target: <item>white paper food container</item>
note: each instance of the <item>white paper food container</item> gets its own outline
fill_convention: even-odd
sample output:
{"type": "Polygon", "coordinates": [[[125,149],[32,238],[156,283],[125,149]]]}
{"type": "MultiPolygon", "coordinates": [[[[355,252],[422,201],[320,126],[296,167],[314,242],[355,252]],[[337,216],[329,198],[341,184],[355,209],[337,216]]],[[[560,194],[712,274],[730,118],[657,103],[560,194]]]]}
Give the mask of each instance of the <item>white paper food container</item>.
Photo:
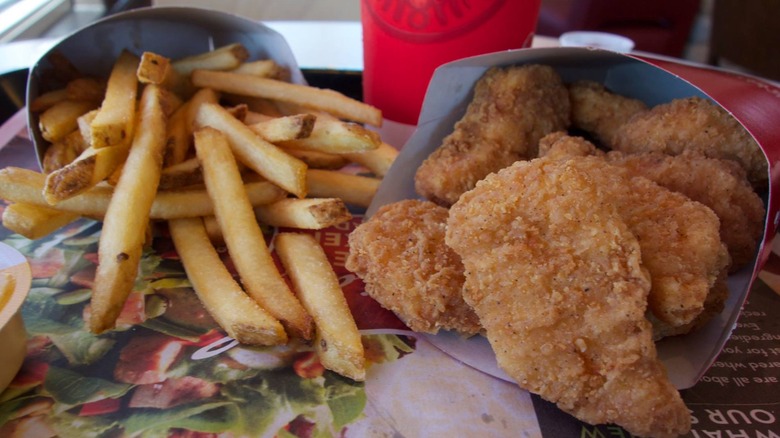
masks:
{"type": "MultiPolygon", "coordinates": [[[[429,86],[417,128],[386,176],[367,213],[371,215],[382,205],[404,199],[419,198],[414,189],[414,175],[421,162],[441,144],[442,139],[452,131],[454,125],[463,115],[473,95],[473,86],[489,67],[537,63],[549,65],[556,69],[566,83],[585,78],[602,83],[614,92],[641,100],[651,106],[678,98],[696,96],[712,99],[731,112],[755,137],[768,157],[772,171],[765,236],[754,265],[728,277],[730,295],[723,312],[695,333],[661,340],[658,344],[659,356],[666,365],[672,384],[681,389],[693,386],[715,360],[734,327],[742,305],[758,272],[769,254],[771,240],[775,233],[777,209],[775,194],[778,190],[775,165],[780,157],[780,130],[775,126],[780,117],[780,89],[762,80],[670,62],[659,58],[652,61],[678,73],[674,74],[637,58],[608,51],[578,48],[548,48],[516,50],[469,58],[444,65],[436,71],[429,86]],[[696,82],[696,87],[679,75],[696,82]],[[762,111],[754,111],[757,104],[762,111]]],[[[451,332],[428,337],[430,341],[449,354],[469,365],[500,378],[511,380],[498,368],[489,343],[482,336],[464,340],[451,332]]]]}
{"type": "MultiPolygon", "coordinates": [[[[52,67],[48,59],[50,54],[58,50],[84,73],[107,78],[116,59],[124,48],[139,56],[146,50],[174,59],[204,52],[233,43],[242,43],[250,53],[249,60],[272,59],[290,71],[292,83],[305,83],[304,78],[287,43],[282,35],[260,23],[223,12],[187,7],[158,7],[137,9],[107,17],[76,31],[59,42],[48,51],[31,67],[27,88],[27,102],[31,102],[42,93],[49,90],[41,81],[46,71],[52,67]]],[[[28,129],[40,163],[48,143],[41,136],[38,127],[38,115],[28,111],[28,129]]]]}

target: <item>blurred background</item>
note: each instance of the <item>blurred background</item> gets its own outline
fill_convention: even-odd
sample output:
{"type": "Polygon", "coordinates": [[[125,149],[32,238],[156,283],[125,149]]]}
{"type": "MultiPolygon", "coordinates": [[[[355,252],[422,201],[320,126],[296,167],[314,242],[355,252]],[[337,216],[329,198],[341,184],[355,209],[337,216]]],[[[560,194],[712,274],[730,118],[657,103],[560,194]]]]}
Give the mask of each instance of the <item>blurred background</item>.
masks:
{"type": "MultiPolygon", "coordinates": [[[[780,82],[780,36],[774,27],[780,19],[780,0],[543,0],[536,34],[554,37],[571,30],[595,30],[619,34],[633,39],[637,50],[675,57],[757,75],[780,82]]],[[[304,20],[323,21],[360,21],[360,0],[223,0],[219,1],[189,0],[0,0],[0,45],[61,37],[99,18],[129,9],[146,6],[197,6],[227,11],[252,19],[270,21],[304,20]]],[[[25,104],[22,97],[27,70],[9,71],[0,70],[0,82],[3,92],[0,101],[0,122],[25,104]]]]}

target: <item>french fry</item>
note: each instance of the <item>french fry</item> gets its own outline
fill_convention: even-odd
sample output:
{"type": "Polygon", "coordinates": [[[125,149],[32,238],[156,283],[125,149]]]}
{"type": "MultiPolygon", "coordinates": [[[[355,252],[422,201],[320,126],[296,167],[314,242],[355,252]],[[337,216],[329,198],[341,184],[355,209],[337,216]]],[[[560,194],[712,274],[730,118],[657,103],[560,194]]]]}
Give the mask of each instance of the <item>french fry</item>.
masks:
{"type": "Polygon", "coordinates": [[[188,109],[186,119],[186,125],[190,136],[196,128],[196,118],[201,106],[207,103],[218,104],[220,99],[220,94],[215,91],[215,90],[207,88],[197,90],[188,103],[188,109]]]}
{"type": "Polygon", "coordinates": [[[90,146],[92,138],[92,131],[91,124],[97,114],[98,110],[94,109],[78,117],[77,121],[78,129],[81,135],[83,141],[85,145],[90,146]]]}
{"type": "Polygon", "coordinates": [[[154,84],[162,86],[172,69],[170,59],[161,55],[147,51],[142,53],[136,73],[138,81],[143,84],[154,84]]]}
{"type": "Polygon", "coordinates": [[[359,152],[375,149],[382,143],[378,134],[358,124],[350,122],[344,122],[326,114],[317,114],[317,120],[311,133],[312,134],[305,138],[279,142],[279,146],[297,149],[312,150],[337,154],[359,152]]]}
{"type": "Polygon", "coordinates": [[[162,163],[162,156],[165,143],[166,120],[162,105],[161,89],[154,85],[147,85],[144,89],[140,104],[139,125],[121,176],[112,196],[105,215],[98,250],[99,261],[92,294],[89,327],[93,333],[101,333],[115,326],[116,319],[133,287],[137,272],[151,209],[159,181],[162,163]]]}
{"type": "Polygon", "coordinates": [[[261,223],[277,227],[283,227],[318,230],[351,220],[351,216],[343,200],[335,198],[315,198],[299,199],[290,198],[261,206],[255,207],[254,210],[257,220],[261,223]]]}
{"type": "Polygon", "coordinates": [[[274,143],[292,140],[303,139],[309,136],[314,128],[317,117],[311,114],[300,114],[296,115],[273,118],[269,117],[264,120],[248,126],[256,133],[270,143],[274,143]]]}
{"type": "Polygon", "coordinates": [[[283,102],[287,102],[327,112],[337,117],[357,122],[380,126],[382,122],[382,114],[380,110],[372,106],[346,96],[334,90],[318,88],[271,79],[229,72],[202,70],[196,70],[192,73],[191,80],[196,87],[206,87],[229,93],[257,97],[267,98],[283,102]]]}
{"type": "Polygon", "coordinates": [[[311,197],[334,198],[339,198],[344,200],[348,204],[364,207],[368,207],[380,184],[381,180],[373,178],[349,174],[343,172],[315,169],[309,169],[307,173],[307,189],[311,197]]]}
{"type": "Polygon", "coordinates": [[[64,100],[55,104],[46,110],[40,115],[38,123],[41,134],[43,138],[51,142],[57,142],[78,128],[77,118],[96,107],[95,102],[64,100]]]}
{"type": "Polygon", "coordinates": [[[104,98],[97,114],[91,124],[91,145],[95,148],[114,146],[130,142],[134,134],[135,113],[138,84],[136,73],[139,62],[139,58],[127,51],[123,51],[115,63],[109,77],[104,98]]]}
{"type": "Polygon", "coordinates": [[[362,165],[367,168],[379,177],[384,177],[398,155],[399,151],[394,147],[384,142],[382,142],[376,149],[361,152],[347,153],[342,155],[349,160],[362,165]]]}
{"type": "Polygon", "coordinates": [[[58,229],[74,221],[80,217],[78,214],[71,213],[37,205],[20,203],[13,203],[6,207],[2,216],[2,222],[4,227],[31,240],[35,240],[45,236],[58,229]]]}
{"type": "MultiPolygon", "coordinates": [[[[213,206],[205,189],[188,189],[182,190],[158,191],[152,204],[150,219],[159,220],[206,216],[214,214],[213,206]]],[[[13,202],[21,202],[44,206],[49,206],[42,193],[45,182],[45,175],[30,170],[13,167],[0,168],[0,198],[13,202]]],[[[82,216],[101,218],[105,215],[114,190],[106,185],[98,185],[75,197],[59,202],[56,209],[76,213],[82,216]]],[[[244,184],[244,188],[253,206],[274,202],[286,198],[286,193],[277,186],[266,181],[253,181],[244,184]]]]}
{"type": "Polygon", "coordinates": [[[236,119],[245,124],[245,118],[249,111],[247,104],[240,104],[233,106],[229,107],[225,107],[229,114],[230,114],[236,119]]]}
{"type": "Polygon", "coordinates": [[[213,50],[196,55],[186,57],[175,60],[172,64],[173,67],[180,75],[187,76],[197,69],[212,70],[230,70],[236,68],[249,58],[249,53],[245,47],[239,43],[233,43],[213,50]]]}
{"type": "Polygon", "coordinates": [[[312,333],[312,323],[311,319],[279,273],[273,260],[244,189],[240,174],[226,137],[223,133],[211,128],[204,128],[195,132],[194,142],[197,155],[202,166],[207,189],[214,205],[215,214],[231,257],[241,278],[242,283],[248,294],[273,316],[279,320],[291,336],[310,340],[312,333]]]}
{"type": "Polygon", "coordinates": [[[345,157],[345,154],[333,154],[324,152],[294,149],[286,149],[285,152],[292,156],[297,158],[306,163],[309,168],[316,169],[335,170],[340,169],[350,163],[349,159],[345,157]]]}
{"type": "Polygon", "coordinates": [[[164,156],[164,165],[167,167],[184,161],[190,148],[192,131],[187,122],[190,102],[187,102],[178,108],[169,119],[169,122],[167,126],[166,145],[164,156]]]}
{"type": "Polygon", "coordinates": [[[338,278],[332,268],[323,250],[312,235],[296,233],[280,233],[275,240],[276,251],[301,301],[314,320],[316,329],[315,348],[322,364],[325,368],[357,381],[365,381],[365,356],[360,334],[340,286],[338,278]]]}
{"type": "Polygon", "coordinates": [[[89,147],[73,161],[67,165],[48,174],[46,180],[44,188],[44,196],[49,205],[55,205],[59,202],[77,195],[94,186],[108,177],[123,164],[128,155],[128,147],[121,145],[97,149],[89,147]]]}
{"type": "Polygon", "coordinates": [[[68,93],[66,88],[62,88],[60,89],[54,90],[41,94],[31,101],[27,108],[34,113],[38,113],[51,107],[58,103],[68,99],[68,93]]]}
{"type": "Polygon", "coordinates": [[[173,67],[170,59],[161,55],[151,52],[144,52],[141,57],[136,75],[137,75],[138,81],[145,84],[150,83],[158,85],[173,92],[182,97],[189,97],[194,91],[192,85],[187,76],[181,74],[173,67]]]}
{"type": "Polygon", "coordinates": [[[206,233],[210,241],[216,246],[224,246],[225,242],[219,225],[215,217],[213,216],[203,216],[203,224],[205,228],[206,233]]]}
{"type": "Polygon", "coordinates": [[[50,173],[67,165],[77,158],[88,146],[85,141],[80,131],[77,130],[72,132],[61,140],[52,144],[46,149],[42,162],[42,168],[45,173],[50,173]]]}
{"type": "Polygon", "coordinates": [[[262,60],[259,60],[243,63],[231,71],[231,72],[275,79],[286,80],[288,75],[287,70],[271,59],[266,59],[262,60]]]}
{"type": "MultiPolygon", "coordinates": [[[[243,96],[227,93],[223,93],[224,100],[228,103],[233,104],[246,104],[250,111],[248,114],[248,118],[253,118],[258,115],[262,115],[268,117],[280,117],[285,115],[280,110],[276,102],[269,99],[257,97],[243,96]]],[[[244,121],[248,124],[257,122],[261,120],[257,120],[253,122],[244,121]]]]}
{"type": "Polygon", "coordinates": [[[218,105],[205,103],[201,106],[196,118],[196,125],[204,127],[209,126],[221,131],[227,136],[232,150],[238,160],[265,178],[300,198],[306,197],[306,164],[282,151],[275,146],[263,140],[241,122],[234,118],[223,108],[218,105]]]}
{"type": "Polygon", "coordinates": [[[105,84],[94,78],[85,77],[75,79],[66,85],[66,92],[69,100],[85,100],[99,103],[103,98],[105,91],[105,84]]]}
{"type": "Polygon", "coordinates": [[[278,345],[286,343],[288,339],[282,325],[245,293],[226,268],[208,238],[200,218],[175,219],[168,223],[174,244],[190,281],[197,295],[209,313],[227,334],[241,343],[253,345],[278,345]]]}
{"type": "Polygon", "coordinates": [[[163,169],[161,175],[159,189],[164,190],[181,188],[203,183],[203,178],[201,168],[196,156],[176,164],[172,165],[163,169]]]}

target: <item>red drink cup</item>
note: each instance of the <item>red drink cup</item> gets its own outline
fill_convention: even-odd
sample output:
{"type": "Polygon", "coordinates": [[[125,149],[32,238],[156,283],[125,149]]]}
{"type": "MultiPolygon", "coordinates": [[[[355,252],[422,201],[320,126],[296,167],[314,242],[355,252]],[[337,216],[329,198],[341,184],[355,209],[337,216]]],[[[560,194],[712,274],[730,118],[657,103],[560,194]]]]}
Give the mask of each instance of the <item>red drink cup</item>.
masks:
{"type": "Polygon", "coordinates": [[[364,100],[382,110],[386,119],[405,124],[416,124],[429,81],[435,69],[442,64],[465,57],[505,50],[529,47],[535,30],[541,0],[362,0],[361,13],[363,30],[364,62],[363,84],[364,100]]]}

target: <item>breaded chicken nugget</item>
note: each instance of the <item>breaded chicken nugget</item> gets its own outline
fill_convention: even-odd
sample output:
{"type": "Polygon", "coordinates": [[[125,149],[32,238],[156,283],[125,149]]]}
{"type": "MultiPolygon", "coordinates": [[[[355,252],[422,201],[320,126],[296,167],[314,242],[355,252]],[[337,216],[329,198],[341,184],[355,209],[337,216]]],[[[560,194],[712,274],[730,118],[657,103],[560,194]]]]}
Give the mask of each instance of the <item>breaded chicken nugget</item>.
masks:
{"type": "Polygon", "coordinates": [[[605,154],[584,138],[571,136],[559,131],[540,139],[540,156],[559,158],[592,155],[606,157],[610,163],[627,169],[632,175],[645,177],[665,188],[682,194],[709,207],[720,219],[720,238],[726,245],[731,259],[730,272],[734,272],[752,261],[759,242],[762,238],[766,211],[762,200],[753,190],[742,168],[734,161],[707,157],[695,152],[686,152],[673,156],[655,152],[630,154],[614,151],[605,154]]]}
{"type": "MultiPolygon", "coordinates": [[[[678,392],[669,382],[663,365],[658,361],[650,325],[645,316],[650,279],[643,267],[639,243],[612,200],[611,190],[602,190],[603,182],[593,179],[593,164],[584,160],[558,160],[542,158],[528,162],[519,162],[484,179],[451,208],[446,242],[461,255],[467,273],[463,297],[477,312],[501,367],[522,387],[555,403],[563,410],[590,424],[616,423],[635,435],[663,437],[684,434],[690,429],[690,415],[678,392]]],[[[606,172],[618,182],[626,182],[615,172],[606,172]]]]}
{"type": "Polygon", "coordinates": [[[674,336],[686,334],[697,330],[712,318],[722,312],[729,294],[727,280],[728,276],[725,270],[716,280],[705,300],[703,311],[689,323],[681,325],[674,325],[658,319],[653,314],[648,312],[646,315],[653,327],[653,335],[655,341],[669,336],[674,336]]]}
{"type": "Polygon", "coordinates": [[[453,329],[465,335],[473,335],[481,331],[481,327],[474,311],[462,299],[462,288],[464,278],[463,267],[459,256],[444,244],[444,240],[448,210],[427,201],[405,200],[384,206],[370,219],[356,228],[349,236],[350,251],[346,264],[347,269],[355,273],[365,282],[366,292],[384,307],[392,311],[411,329],[418,332],[435,333],[442,329],[453,329]]]}
{"type": "Polygon", "coordinates": [[[766,187],[768,179],[768,164],[762,150],[746,130],[729,114],[723,109],[709,100],[697,97],[672,100],[670,103],[658,105],[646,112],[640,113],[618,128],[610,147],[615,150],[631,153],[656,151],[671,155],[678,155],[685,151],[695,151],[708,157],[735,160],[745,169],[748,179],[755,188],[761,189],[766,187]]]}
{"type": "Polygon", "coordinates": [[[604,156],[604,152],[596,148],[594,144],[582,137],[576,136],[572,136],[563,131],[559,131],[544,136],[539,142],[539,157],[546,157],[556,159],[580,156],[604,156]]]}
{"type": "Polygon", "coordinates": [[[729,260],[727,249],[720,239],[718,218],[711,209],[680,194],[664,188],[645,178],[633,175],[626,169],[608,164],[604,159],[597,157],[573,158],[581,166],[590,168],[591,180],[607,192],[623,218],[639,241],[642,251],[642,263],[652,277],[652,287],[648,299],[648,308],[654,317],[674,327],[687,326],[705,310],[705,302],[713,286],[728,268],[729,260]]]}
{"type": "Polygon", "coordinates": [[[629,170],[631,174],[645,177],[668,189],[678,192],[711,208],[720,220],[720,236],[728,249],[732,264],[730,270],[733,272],[751,262],[763,234],[764,222],[766,211],[762,200],[753,190],[742,168],[733,161],[706,157],[700,154],[687,152],[680,155],[670,156],[659,153],[627,154],[611,151],[607,156],[609,162],[629,170]]]}
{"type": "Polygon", "coordinates": [[[565,129],[569,126],[570,110],[568,91],[559,76],[550,66],[536,65],[526,65],[503,68],[495,67],[488,70],[475,86],[474,96],[462,119],[456,123],[453,132],[444,139],[442,145],[425,160],[416,172],[415,187],[420,195],[440,205],[448,206],[455,202],[461,194],[473,188],[476,182],[493,172],[503,168],[518,160],[537,157],[539,139],[548,133],[565,129]]]}
{"type": "Polygon", "coordinates": [[[634,115],[647,110],[647,105],[640,100],[627,97],[614,93],[601,84],[593,81],[583,80],[567,85],[570,94],[572,126],[590,134],[605,146],[610,147],[613,137],[619,126],[625,123],[634,115]]]}

